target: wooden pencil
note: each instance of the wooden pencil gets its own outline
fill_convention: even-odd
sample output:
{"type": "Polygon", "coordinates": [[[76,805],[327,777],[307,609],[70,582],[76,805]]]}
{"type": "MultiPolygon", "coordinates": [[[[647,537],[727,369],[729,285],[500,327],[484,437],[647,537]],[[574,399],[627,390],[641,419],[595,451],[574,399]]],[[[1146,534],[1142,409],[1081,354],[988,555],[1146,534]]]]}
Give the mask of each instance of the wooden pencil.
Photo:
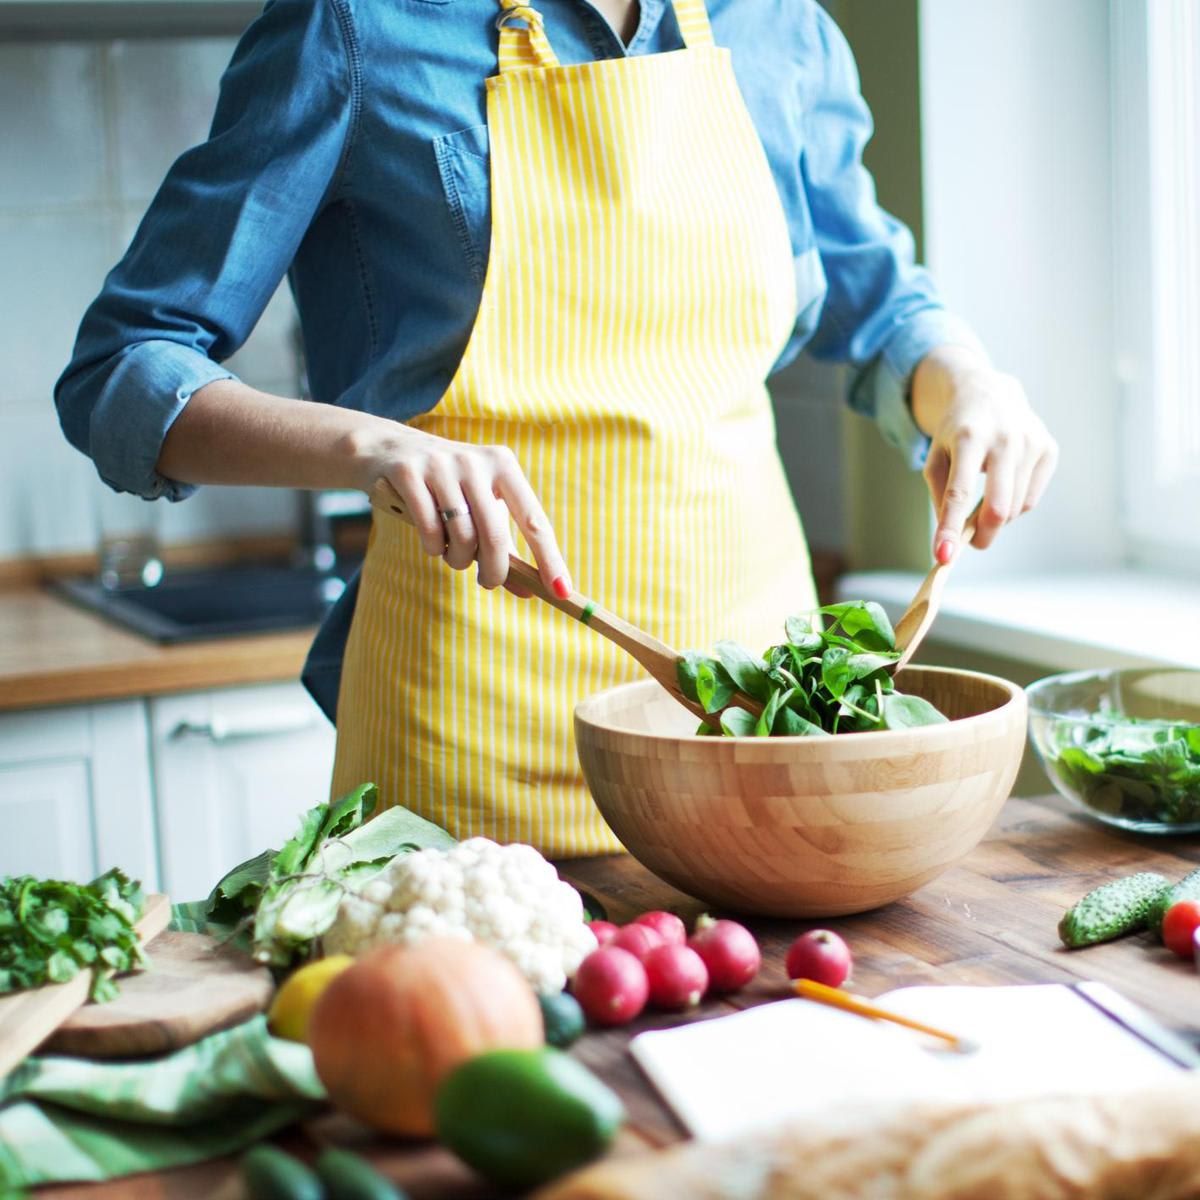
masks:
{"type": "Polygon", "coordinates": [[[946,1041],[956,1050],[962,1053],[969,1053],[977,1048],[974,1043],[957,1035],[886,1009],[863,997],[807,979],[792,980],[793,989],[799,996],[869,1018],[888,1021],[946,1041]]]}

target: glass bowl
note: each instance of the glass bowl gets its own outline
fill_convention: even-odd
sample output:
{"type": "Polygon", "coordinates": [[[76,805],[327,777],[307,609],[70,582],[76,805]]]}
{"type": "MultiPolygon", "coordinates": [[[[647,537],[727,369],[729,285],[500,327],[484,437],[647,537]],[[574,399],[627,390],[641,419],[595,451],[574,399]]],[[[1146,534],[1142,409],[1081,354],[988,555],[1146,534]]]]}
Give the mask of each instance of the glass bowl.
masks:
{"type": "Polygon", "coordinates": [[[1153,833],[1186,833],[1200,831],[1200,670],[1168,668],[1140,668],[1075,672],[1050,676],[1028,686],[1030,737],[1044,768],[1058,790],[1104,822],[1130,830],[1153,833]]]}

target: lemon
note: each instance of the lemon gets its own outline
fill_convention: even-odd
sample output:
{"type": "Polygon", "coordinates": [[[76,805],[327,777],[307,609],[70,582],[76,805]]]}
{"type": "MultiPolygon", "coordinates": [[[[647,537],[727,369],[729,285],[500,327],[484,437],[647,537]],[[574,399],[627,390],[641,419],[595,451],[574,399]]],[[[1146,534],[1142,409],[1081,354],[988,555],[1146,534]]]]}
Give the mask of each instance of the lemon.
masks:
{"type": "Polygon", "coordinates": [[[331,981],[355,961],[351,955],[339,954],[320,959],[302,966],[286,979],[276,993],[268,1011],[269,1028],[275,1036],[299,1042],[305,1042],[310,1018],[317,1001],[331,981]]]}

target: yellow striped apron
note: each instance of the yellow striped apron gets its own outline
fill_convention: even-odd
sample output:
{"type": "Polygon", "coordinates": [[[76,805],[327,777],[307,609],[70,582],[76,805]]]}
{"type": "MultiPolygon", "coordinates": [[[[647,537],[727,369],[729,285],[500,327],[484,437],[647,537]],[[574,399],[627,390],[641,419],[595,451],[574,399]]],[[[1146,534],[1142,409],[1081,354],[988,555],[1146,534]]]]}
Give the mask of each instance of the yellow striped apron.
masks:
{"type": "MultiPolygon", "coordinates": [[[[412,424],[451,440],[509,446],[516,454],[555,528],[576,587],[681,650],[730,636],[757,650],[781,639],[783,618],[814,603],[806,546],[778,455],[765,379],[796,320],[793,260],[785,219],[766,158],[735,80],[728,50],[714,46],[704,0],[673,0],[686,50],[560,66],[536,10],[501,0],[498,74],[485,80],[491,187],[491,246],[480,308],[460,367],[439,406],[412,424]]],[[[456,572],[424,554],[413,529],[387,519],[374,524],[346,654],[339,700],[335,795],[368,778],[379,783],[383,805],[405,804],[457,835],[530,842],[549,855],[583,855],[621,848],[587,795],[572,742],[572,706],[586,695],[640,676],[640,668],[604,639],[540,602],[479,588],[472,572],[456,572]]]]}

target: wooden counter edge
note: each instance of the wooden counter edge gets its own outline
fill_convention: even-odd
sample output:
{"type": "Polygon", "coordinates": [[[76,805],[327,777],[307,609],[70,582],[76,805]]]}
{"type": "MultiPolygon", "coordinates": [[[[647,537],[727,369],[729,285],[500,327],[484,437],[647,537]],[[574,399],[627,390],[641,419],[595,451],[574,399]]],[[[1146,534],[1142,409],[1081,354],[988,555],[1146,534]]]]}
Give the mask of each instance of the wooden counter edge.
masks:
{"type": "Polygon", "coordinates": [[[298,680],[316,628],[240,635],[165,645],[135,634],[38,586],[0,590],[0,712],[16,712],[52,706],[107,701],[232,686],[298,680]]]}
{"type": "Polygon", "coordinates": [[[0,676],[0,712],[151,696],[240,685],[298,680],[315,629],[300,632],[241,639],[227,638],[191,644],[185,654],[176,647],[159,647],[160,654],[140,659],[0,676]],[[245,640],[246,646],[234,645],[245,640]]]}

